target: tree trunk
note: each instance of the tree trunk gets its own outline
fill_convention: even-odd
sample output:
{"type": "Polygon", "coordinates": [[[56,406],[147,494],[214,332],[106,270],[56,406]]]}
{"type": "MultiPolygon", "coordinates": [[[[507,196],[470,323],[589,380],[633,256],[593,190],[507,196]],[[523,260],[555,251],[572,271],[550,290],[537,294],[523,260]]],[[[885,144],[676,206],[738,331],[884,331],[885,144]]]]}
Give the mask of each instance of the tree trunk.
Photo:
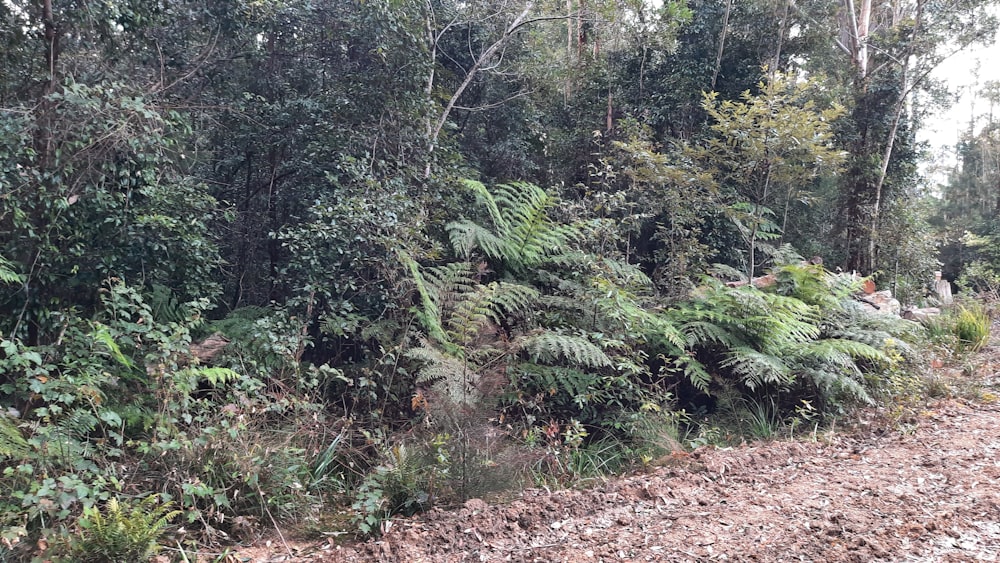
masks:
{"type": "Polygon", "coordinates": [[[716,59],[711,84],[710,90],[714,91],[716,87],[718,76],[721,70],[721,65],[724,51],[728,28],[728,24],[732,6],[732,0],[727,0],[719,39],[716,59]]]}

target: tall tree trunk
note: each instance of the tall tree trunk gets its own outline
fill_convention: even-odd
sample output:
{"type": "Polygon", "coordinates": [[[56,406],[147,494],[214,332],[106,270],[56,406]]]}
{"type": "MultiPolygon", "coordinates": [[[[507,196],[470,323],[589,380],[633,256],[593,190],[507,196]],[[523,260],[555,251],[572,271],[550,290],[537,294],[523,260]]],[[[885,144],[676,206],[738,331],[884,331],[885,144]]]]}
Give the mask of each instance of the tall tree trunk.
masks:
{"type": "Polygon", "coordinates": [[[716,87],[718,76],[721,70],[721,65],[724,52],[728,29],[728,26],[733,0],[726,0],[726,5],[719,38],[716,59],[711,84],[710,90],[714,91],[716,87]]]}

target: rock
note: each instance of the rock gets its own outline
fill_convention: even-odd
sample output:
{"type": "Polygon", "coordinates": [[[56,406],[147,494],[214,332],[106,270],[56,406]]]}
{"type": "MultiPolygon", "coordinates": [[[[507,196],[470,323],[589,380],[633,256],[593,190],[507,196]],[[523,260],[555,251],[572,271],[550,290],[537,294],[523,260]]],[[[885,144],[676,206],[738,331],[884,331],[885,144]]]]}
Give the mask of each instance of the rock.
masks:
{"type": "Polygon", "coordinates": [[[913,308],[903,311],[902,316],[905,319],[915,321],[925,325],[931,318],[940,314],[940,309],[935,307],[929,307],[927,308],[913,308]]]}
{"type": "Polygon", "coordinates": [[[942,279],[942,273],[939,271],[935,271],[935,275],[934,290],[941,304],[947,306],[953,303],[952,291],[950,282],[942,279]]]}
{"type": "Polygon", "coordinates": [[[870,295],[860,297],[860,301],[870,306],[876,312],[883,314],[899,315],[901,311],[901,307],[900,302],[893,297],[891,291],[887,290],[874,292],[870,295]]]}
{"type": "Polygon", "coordinates": [[[197,358],[200,364],[207,364],[230,343],[229,339],[221,333],[217,332],[211,335],[201,342],[193,343],[190,346],[190,355],[197,358]]]}
{"type": "Polygon", "coordinates": [[[876,289],[876,286],[874,281],[870,279],[865,279],[862,283],[862,289],[866,295],[870,295],[874,293],[876,289]]]}

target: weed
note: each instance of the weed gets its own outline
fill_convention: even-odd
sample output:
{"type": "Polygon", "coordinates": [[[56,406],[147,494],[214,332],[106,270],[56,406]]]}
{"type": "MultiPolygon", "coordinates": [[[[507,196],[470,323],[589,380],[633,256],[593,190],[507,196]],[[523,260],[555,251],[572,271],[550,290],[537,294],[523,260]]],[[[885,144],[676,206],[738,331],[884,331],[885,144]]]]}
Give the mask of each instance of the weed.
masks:
{"type": "Polygon", "coordinates": [[[946,398],[952,396],[952,389],[945,377],[934,374],[928,376],[923,379],[923,396],[929,398],[946,398]]]}
{"type": "Polygon", "coordinates": [[[741,410],[743,415],[747,417],[745,421],[749,424],[748,429],[750,436],[756,439],[769,440],[773,439],[780,431],[783,423],[779,410],[773,398],[757,400],[751,398],[743,401],[741,410]]]}
{"type": "Polygon", "coordinates": [[[960,350],[964,351],[975,352],[983,348],[989,340],[991,323],[990,319],[983,308],[977,305],[970,305],[961,307],[956,318],[954,330],[960,350]]]}

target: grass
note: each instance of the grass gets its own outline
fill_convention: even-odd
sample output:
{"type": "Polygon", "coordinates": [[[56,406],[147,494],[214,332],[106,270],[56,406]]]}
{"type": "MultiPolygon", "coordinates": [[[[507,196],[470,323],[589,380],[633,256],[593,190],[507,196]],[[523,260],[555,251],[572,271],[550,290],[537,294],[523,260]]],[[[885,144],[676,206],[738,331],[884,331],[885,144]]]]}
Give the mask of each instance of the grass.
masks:
{"type": "Polygon", "coordinates": [[[955,320],[954,331],[958,341],[958,345],[962,351],[975,352],[979,351],[989,342],[991,325],[991,320],[981,305],[960,306],[955,320]]]}

